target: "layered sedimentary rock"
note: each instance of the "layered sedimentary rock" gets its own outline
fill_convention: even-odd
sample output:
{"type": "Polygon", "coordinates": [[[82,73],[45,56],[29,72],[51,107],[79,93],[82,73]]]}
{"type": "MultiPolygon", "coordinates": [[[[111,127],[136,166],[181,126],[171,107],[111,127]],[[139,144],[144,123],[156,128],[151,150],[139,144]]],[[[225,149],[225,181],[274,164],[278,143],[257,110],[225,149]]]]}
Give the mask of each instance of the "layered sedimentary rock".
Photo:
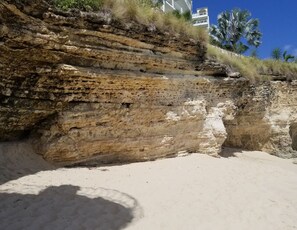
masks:
{"type": "Polygon", "coordinates": [[[202,61],[205,53],[205,48],[198,43],[182,37],[178,38],[171,35],[159,34],[159,32],[150,32],[134,23],[123,25],[116,21],[109,22],[109,16],[105,19],[101,14],[74,12],[68,13],[54,14],[45,1],[24,1],[28,4],[18,1],[3,1],[0,6],[1,14],[0,18],[1,22],[0,34],[1,40],[0,48],[1,56],[1,97],[2,101],[1,112],[3,114],[0,127],[1,139],[13,139],[19,131],[21,136],[23,130],[29,130],[40,121],[50,115],[60,111],[72,101],[95,102],[108,102],[110,96],[107,88],[98,88],[93,79],[103,77],[109,81],[106,86],[112,90],[112,79],[129,74],[137,76],[144,72],[150,73],[152,77],[162,74],[194,74],[202,61]],[[72,74],[67,74],[70,69],[72,74]],[[111,27],[108,23],[113,23],[111,27]],[[200,51],[197,55],[196,50],[200,51]]]}
{"type": "MultiPolygon", "coordinates": [[[[233,87],[241,87],[237,82],[228,82],[223,87],[220,81],[210,81],[193,77],[177,78],[156,77],[130,76],[121,76],[113,80],[113,89],[108,90],[111,96],[108,102],[71,102],[71,107],[60,113],[48,123],[47,121],[40,125],[37,136],[43,137],[37,139],[41,147],[40,151],[47,158],[56,162],[68,160],[72,162],[78,162],[84,159],[87,160],[103,162],[149,160],[177,154],[181,151],[194,152],[203,151],[214,155],[218,154],[226,137],[226,133],[223,123],[223,117],[231,119],[234,107],[233,102],[226,97],[231,97],[234,92],[229,90],[233,87]],[[145,81],[149,81],[149,85],[145,85],[145,81]],[[139,91],[139,85],[144,89],[139,91]]],[[[101,87],[106,83],[110,84],[109,80],[100,79],[101,87]]]]}
{"type": "Polygon", "coordinates": [[[0,123],[0,139],[4,141],[30,137],[37,152],[49,161],[60,165],[89,164],[150,160],[186,152],[199,152],[216,155],[220,152],[222,145],[267,151],[285,157],[293,157],[297,148],[297,102],[296,84],[292,82],[269,82],[253,84],[243,78],[230,78],[230,68],[210,60],[205,60],[205,46],[180,34],[171,34],[151,29],[133,22],[124,24],[112,18],[108,12],[84,13],[77,11],[59,12],[42,0],[20,2],[11,0],[0,3],[0,123]]]}
{"type": "Polygon", "coordinates": [[[296,135],[297,103],[297,82],[285,82],[273,81],[263,83],[256,86],[249,86],[249,90],[243,93],[242,100],[237,109],[237,113],[234,120],[230,121],[225,121],[225,125],[227,130],[228,136],[225,145],[233,147],[238,147],[253,150],[263,150],[282,157],[296,157],[296,135]]]}

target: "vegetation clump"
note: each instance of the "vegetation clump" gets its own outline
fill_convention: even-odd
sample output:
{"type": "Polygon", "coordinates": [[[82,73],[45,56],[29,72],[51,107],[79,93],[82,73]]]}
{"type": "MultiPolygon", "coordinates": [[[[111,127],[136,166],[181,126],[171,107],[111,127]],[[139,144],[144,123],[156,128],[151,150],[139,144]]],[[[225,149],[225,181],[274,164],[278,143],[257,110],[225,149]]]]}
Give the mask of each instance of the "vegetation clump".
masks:
{"type": "Polygon", "coordinates": [[[102,8],[103,2],[102,0],[54,0],[54,2],[55,6],[63,10],[68,10],[74,8],[85,10],[91,9],[92,10],[96,10],[100,9],[101,6],[102,8]]]}
{"type": "Polygon", "coordinates": [[[180,34],[185,35],[189,37],[202,43],[206,43],[208,40],[208,36],[206,31],[202,28],[193,27],[189,18],[190,14],[189,12],[184,14],[179,17],[174,13],[168,13],[164,14],[160,9],[160,1],[152,0],[54,0],[54,5],[58,8],[65,11],[75,8],[82,10],[86,10],[97,11],[99,10],[110,11],[114,18],[128,23],[133,21],[151,28],[159,29],[161,31],[180,34]]]}
{"type": "Polygon", "coordinates": [[[179,19],[181,19],[181,18],[185,20],[186,21],[190,21],[192,20],[192,16],[190,11],[184,12],[185,13],[181,13],[177,10],[175,10],[171,13],[174,15],[179,19]]]}
{"type": "Polygon", "coordinates": [[[293,80],[297,80],[297,63],[287,62],[283,62],[280,60],[275,60],[271,59],[263,60],[253,57],[249,57],[226,51],[218,47],[212,45],[208,45],[208,53],[207,51],[208,58],[214,59],[220,62],[229,66],[233,69],[240,72],[243,76],[253,81],[272,80],[273,76],[283,76],[289,79],[293,80]]]}
{"type": "Polygon", "coordinates": [[[271,56],[274,60],[278,60],[281,61],[283,57],[283,61],[285,62],[289,62],[290,60],[294,60],[295,58],[296,57],[290,54],[288,54],[288,51],[282,51],[282,49],[278,48],[276,48],[272,50],[271,56]]]}

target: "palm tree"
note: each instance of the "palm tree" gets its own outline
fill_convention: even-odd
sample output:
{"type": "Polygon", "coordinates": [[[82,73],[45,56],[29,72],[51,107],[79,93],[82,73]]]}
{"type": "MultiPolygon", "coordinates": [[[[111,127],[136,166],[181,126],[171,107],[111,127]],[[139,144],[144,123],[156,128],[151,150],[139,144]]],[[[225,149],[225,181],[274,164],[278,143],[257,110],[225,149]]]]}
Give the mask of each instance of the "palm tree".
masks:
{"type": "Polygon", "coordinates": [[[283,55],[283,59],[285,62],[289,62],[290,59],[294,59],[296,57],[290,54],[287,54],[287,51],[284,51],[283,55]]]}
{"type": "Polygon", "coordinates": [[[281,60],[281,54],[282,52],[280,48],[276,48],[272,50],[271,57],[276,60],[281,60]]]}
{"type": "Polygon", "coordinates": [[[250,12],[246,10],[234,9],[231,12],[227,11],[222,13],[218,15],[218,25],[212,25],[210,28],[210,33],[211,41],[213,44],[225,49],[241,54],[248,50],[249,46],[253,46],[258,47],[261,43],[262,33],[258,29],[259,24],[259,20],[250,18],[251,16],[250,12]]]}
{"type": "Polygon", "coordinates": [[[280,60],[283,59],[283,61],[288,62],[289,62],[290,59],[294,59],[296,57],[290,54],[287,54],[289,53],[285,50],[283,53],[282,50],[280,48],[276,48],[272,50],[271,57],[276,60],[280,60]]]}

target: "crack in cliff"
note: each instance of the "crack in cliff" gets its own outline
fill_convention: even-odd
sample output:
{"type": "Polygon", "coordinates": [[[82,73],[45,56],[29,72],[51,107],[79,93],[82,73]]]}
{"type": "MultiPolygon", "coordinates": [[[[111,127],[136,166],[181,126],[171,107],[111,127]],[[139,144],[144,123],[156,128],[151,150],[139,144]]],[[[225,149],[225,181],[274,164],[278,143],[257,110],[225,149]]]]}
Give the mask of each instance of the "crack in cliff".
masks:
{"type": "Polygon", "coordinates": [[[297,123],[293,123],[295,124],[291,124],[290,127],[290,134],[292,141],[292,149],[296,151],[297,151],[297,123]]]}

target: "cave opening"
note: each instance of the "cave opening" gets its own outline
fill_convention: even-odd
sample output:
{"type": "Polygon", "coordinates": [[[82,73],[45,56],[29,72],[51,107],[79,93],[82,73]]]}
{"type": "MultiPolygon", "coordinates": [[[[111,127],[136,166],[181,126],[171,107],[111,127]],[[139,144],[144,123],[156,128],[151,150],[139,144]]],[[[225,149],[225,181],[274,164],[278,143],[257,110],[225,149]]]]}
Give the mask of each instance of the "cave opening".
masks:
{"type": "Polygon", "coordinates": [[[293,123],[295,124],[291,124],[290,129],[290,134],[292,141],[292,148],[293,150],[297,150],[297,123],[293,123]]]}

